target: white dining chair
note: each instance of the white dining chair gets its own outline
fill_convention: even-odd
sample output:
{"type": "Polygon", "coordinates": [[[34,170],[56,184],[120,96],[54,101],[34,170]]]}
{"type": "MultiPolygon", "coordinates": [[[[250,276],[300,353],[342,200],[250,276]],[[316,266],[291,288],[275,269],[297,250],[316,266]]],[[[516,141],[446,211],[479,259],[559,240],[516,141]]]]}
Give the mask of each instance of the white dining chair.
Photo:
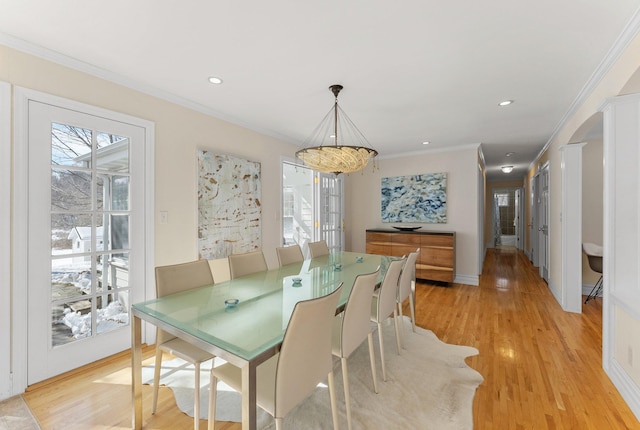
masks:
{"type": "Polygon", "coordinates": [[[380,266],[375,272],[357,276],[343,312],[334,318],[332,348],[333,355],[340,358],[342,370],[348,428],[352,429],[351,411],[347,359],[366,338],[368,340],[368,344],[374,392],[378,393],[377,379],[372,330],[370,319],[371,305],[376,282],[380,271],[380,266]]]}
{"type": "MultiPolygon", "coordinates": [[[[404,327],[403,309],[402,309],[404,301],[408,298],[411,318],[412,330],[414,332],[416,331],[415,320],[415,305],[414,301],[415,285],[415,276],[416,262],[420,252],[420,247],[414,252],[410,253],[401,272],[398,288],[397,302],[398,314],[401,326],[404,327]]],[[[402,343],[403,330],[400,330],[401,336],[401,345],[402,343]]]]}
{"type": "MultiPolygon", "coordinates": [[[[195,382],[194,387],[194,429],[199,430],[200,414],[200,373],[201,363],[213,358],[213,355],[158,328],[156,332],[156,347],[153,392],[152,414],[156,414],[158,394],[163,353],[166,352],[187,362],[194,365],[195,382]]],[[[186,263],[155,267],[156,293],[158,298],[171,294],[207,285],[214,283],[208,261],[204,259],[186,263]]]]}
{"type": "Polygon", "coordinates": [[[231,279],[228,258],[226,257],[210,260],[209,261],[210,269],[215,283],[219,283],[227,281],[231,279]]]}
{"type": "Polygon", "coordinates": [[[329,255],[330,251],[327,244],[325,240],[321,240],[316,242],[308,242],[308,246],[310,257],[313,258],[325,255],[329,255]]]}
{"type": "Polygon", "coordinates": [[[228,256],[230,275],[231,279],[234,279],[243,276],[263,271],[267,271],[268,269],[264,255],[262,251],[256,251],[240,254],[233,254],[228,256]]]}
{"type": "Polygon", "coordinates": [[[399,278],[402,268],[407,258],[400,259],[391,261],[378,291],[374,293],[371,308],[371,321],[377,323],[380,353],[383,375],[383,380],[387,381],[382,328],[382,323],[391,316],[393,320],[395,328],[397,353],[400,354],[399,332],[396,303],[399,278]]]}
{"type": "MultiPolygon", "coordinates": [[[[338,429],[338,421],[331,350],[332,326],[337,305],[342,289],[342,283],[334,292],[319,298],[298,302],[295,306],[285,332],[279,353],[258,366],[256,370],[256,404],[275,418],[276,430],[282,430],[283,419],[292,409],[306,398],[316,387],[321,382],[327,378],[328,382],[334,429],[338,429]]],[[[217,388],[217,383],[220,379],[236,391],[242,391],[242,383],[241,368],[226,363],[211,369],[209,416],[209,429],[213,430],[215,423],[217,388]]],[[[313,423],[308,423],[308,428],[314,428],[313,423]]]]}
{"type": "Polygon", "coordinates": [[[278,259],[280,267],[290,264],[304,261],[304,258],[301,247],[297,244],[289,246],[283,247],[277,247],[276,252],[278,259]]]}

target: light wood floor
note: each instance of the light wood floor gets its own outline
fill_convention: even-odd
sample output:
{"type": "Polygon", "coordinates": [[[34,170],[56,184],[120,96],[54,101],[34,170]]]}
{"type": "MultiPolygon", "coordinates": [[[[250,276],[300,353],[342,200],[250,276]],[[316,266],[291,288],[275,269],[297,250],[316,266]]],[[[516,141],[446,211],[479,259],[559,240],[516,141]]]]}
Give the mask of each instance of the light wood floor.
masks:
{"type": "MultiPolygon", "coordinates": [[[[595,429],[640,429],[639,423],[601,368],[601,298],[583,305],[583,315],[564,313],[523,253],[506,248],[488,251],[479,287],[456,284],[446,287],[420,283],[417,287],[417,321],[420,326],[431,330],[442,340],[449,343],[469,345],[479,349],[480,355],[467,359],[468,364],[480,372],[485,380],[476,393],[473,410],[475,429],[595,429]]],[[[23,396],[44,429],[122,429],[131,427],[131,400],[129,354],[121,354],[75,373],[30,388],[23,396]]],[[[193,420],[178,410],[170,389],[161,388],[157,415],[150,415],[151,387],[143,386],[145,418],[144,423],[147,429],[193,429],[193,420]]],[[[216,430],[241,430],[238,423],[216,423],[216,430]]],[[[153,350],[147,347],[144,357],[151,357],[153,350]]],[[[200,428],[207,428],[204,419],[200,428]]]]}

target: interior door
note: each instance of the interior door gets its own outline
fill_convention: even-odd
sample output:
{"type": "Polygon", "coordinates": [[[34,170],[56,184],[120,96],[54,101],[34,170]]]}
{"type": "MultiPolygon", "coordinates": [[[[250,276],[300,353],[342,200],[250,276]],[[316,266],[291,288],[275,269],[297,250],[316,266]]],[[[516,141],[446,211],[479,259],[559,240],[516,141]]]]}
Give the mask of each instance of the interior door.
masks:
{"type": "Polygon", "coordinates": [[[542,169],[539,176],[540,177],[539,184],[540,190],[539,207],[539,224],[538,228],[539,248],[539,265],[540,275],[545,281],[549,282],[549,229],[548,225],[549,215],[549,168],[547,163],[542,169]]]}
{"type": "Polygon", "coordinates": [[[130,347],[129,308],[132,301],[142,300],[144,296],[145,250],[144,204],[145,128],[94,115],[30,100],[28,107],[28,236],[27,277],[28,313],[27,342],[28,349],[27,382],[31,384],[86,364],[130,347]]]}
{"type": "Polygon", "coordinates": [[[540,203],[539,188],[539,181],[540,175],[536,174],[532,179],[531,184],[531,190],[530,194],[531,202],[530,209],[531,207],[531,219],[529,237],[531,252],[530,256],[533,266],[539,267],[539,236],[538,232],[539,220],[539,207],[540,203]]]}
{"type": "Polygon", "coordinates": [[[516,218],[515,224],[516,236],[517,236],[516,240],[517,248],[524,251],[524,209],[523,198],[524,192],[522,188],[520,188],[515,191],[516,218]]]}

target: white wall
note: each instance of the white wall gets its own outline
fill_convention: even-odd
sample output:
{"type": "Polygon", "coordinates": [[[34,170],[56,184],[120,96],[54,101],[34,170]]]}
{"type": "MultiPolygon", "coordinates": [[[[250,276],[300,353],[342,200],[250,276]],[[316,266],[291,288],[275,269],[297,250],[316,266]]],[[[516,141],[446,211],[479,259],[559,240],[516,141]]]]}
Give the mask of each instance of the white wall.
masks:
{"type": "Polygon", "coordinates": [[[346,249],[364,253],[366,245],[365,229],[376,228],[390,228],[394,223],[381,223],[381,178],[385,177],[444,172],[447,173],[447,224],[424,224],[421,230],[444,231],[456,231],[456,282],[478,285],[478,276],[481,271],[479,266],[478,195],[478,166],[477,145],[470,145],[463,149],[447,152],[424,152],[408,157],[379,159],[377,170],[372,172],[372,167],[367,167],[364,171],[348,175],[345,182],[346,194],[346,249]]]}

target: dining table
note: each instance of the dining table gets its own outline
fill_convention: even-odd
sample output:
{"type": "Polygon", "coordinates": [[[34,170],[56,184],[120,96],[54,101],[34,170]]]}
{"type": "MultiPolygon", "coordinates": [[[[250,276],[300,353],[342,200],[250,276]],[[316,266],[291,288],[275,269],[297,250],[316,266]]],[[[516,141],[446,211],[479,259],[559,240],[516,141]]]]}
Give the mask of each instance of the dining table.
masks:
{"type": "Polygon", "coordinates": [[[147,322],[204,350],[240,368],[242,377],[242,429],[256,430],[257,405],[256,400],[256,369],[263,362],[278,353],[290,318],[297,302],[323,296],[332,292],[343,283],[343,288],[336,312],[340,312],[345,306],[357,275],[375,272],[380,266],[379,283],[393,257],[342,251],[233,279],[134,304],[131,308],[132,358],[133,429],[141,429],[143,421],[142,400],[142,320],[147,322]]]}

